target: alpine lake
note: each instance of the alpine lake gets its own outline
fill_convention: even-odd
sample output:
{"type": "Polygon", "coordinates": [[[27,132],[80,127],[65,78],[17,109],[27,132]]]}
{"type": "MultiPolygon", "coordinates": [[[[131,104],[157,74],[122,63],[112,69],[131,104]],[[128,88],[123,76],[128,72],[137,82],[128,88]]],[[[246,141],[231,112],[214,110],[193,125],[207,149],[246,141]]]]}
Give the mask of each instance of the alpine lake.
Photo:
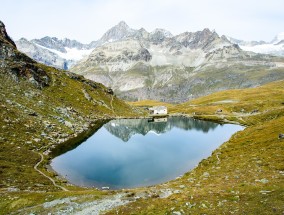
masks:
{"type": "Polygon", "coordinates": [[[121,119],[113,120],[101,125],[99,129],[79,145],[64,153],[55,157],[51,162],[51,166],[55,171],[69,182],[78,186],[102,188],[107,187],[114,189],[132,188],[153,185],[169,181],[193,169],[201,160],[206,158],[223,143],[227,141],[236,132],[245,129],[242,126],[230,124],[219,124],[212,122],[183,117],[167,117],[169,118],[139,119],[121,119]]]}

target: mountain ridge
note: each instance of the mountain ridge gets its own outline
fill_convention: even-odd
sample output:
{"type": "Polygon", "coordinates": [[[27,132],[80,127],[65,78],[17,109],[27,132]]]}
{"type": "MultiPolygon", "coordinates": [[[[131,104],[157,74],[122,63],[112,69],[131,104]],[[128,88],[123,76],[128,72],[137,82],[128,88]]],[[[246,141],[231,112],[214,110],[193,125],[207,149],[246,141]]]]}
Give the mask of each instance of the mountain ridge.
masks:
{"type": "MultiPolygon", "coordinates": [[[[142,28],[136,30],[129,27],[126,23],[122,21],[107,31],[100,39],[89,44],[83,44],[69,40],[63,40],[48,38],[49,47],[55,46],[53,50],[34,43],[37,51],[24,51],[35,59],[47,64],[63,68],[84,76],[89,79],[99,82],[114,89],[118,96],[127,100],[140,100],[151,99],[176,103],[185,101],[222,90],[235,88],[254,87],[274,80],[283,79],[283,58],[255,53],[242,50],[242,46],[224,35],[220,36],[207,28],[196,32],[185,32],[177,35],[173,35],[165,29],[159,29],[149,32],[142,28]],[[67,53],[59,52],[63,48],[67,53]],[[48,60],[44,56],[49,56],[48,60]]],[[[278,47],[282,44],[280,39],[278,47]]]]}
{"type": "Polygon", "coordinates": [[[71,71],[83,75],[88,78],[102,83],[114,89],[117,94],[122,98],[128,100],[145,100],[150,99],[178,103],[225,89],[251,87],[275,80],[284,78],[283,69],[283,61],[284,59],[260,54],[243,51],[238,45],[231,42],[224,36],[219,36],[214,30],[213,32],[206,28],[201,31],[193,32],[187,32],[171,37],[166,37],[163,32],[157,31],[152,35],[139,29],[135,34],[123,37],[123,39],[104,44],[95,48],[88,57],[82,60],[70,69],[71,71]],[[141,49],[146,57],[141,57],[141,49]]]}

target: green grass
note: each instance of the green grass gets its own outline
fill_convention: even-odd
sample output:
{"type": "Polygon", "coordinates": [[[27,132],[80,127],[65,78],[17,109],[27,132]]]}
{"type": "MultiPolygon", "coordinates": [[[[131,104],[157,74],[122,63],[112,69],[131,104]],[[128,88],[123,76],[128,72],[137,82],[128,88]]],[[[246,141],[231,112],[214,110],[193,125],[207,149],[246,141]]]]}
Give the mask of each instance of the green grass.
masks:
{"type": "MultiPolygon", "coordinates": [[[[247,128],[233,135],[230,140],[214,151],[210,157],[201,161],[198,166],[193,171],[186,173],[182,178],[167,183],[156,187],[160,188],[168,188],[180,190],[180,193],[173,195],[166,199],[154,198],[139,200],[126,206],[122,207],[118,210],[118,214],[172,214],[174,210],[185,214],[282,214],[284,210],[283,204],[284,194],[283,172],[284,170],[284,139],[278,139],[278,133],[284,133],[284,81],[278,81],[264,86],[252,89],[236,90],[225,91],[217,93],[175,106],[169,105],[170,114],[178,114],[183,113],[197,118],[221,121],[231,120],[235,123],[247,124],[247,128]],[[234,100],[234,103],[219,103],[225,100],[234,100]],[[221,114],[215,114],[218,109],[224,110],[221,114]],[[257,114],[250,114],[254,109],[258,109],[257,114]],[[243,112],[240,118],[241,109],[243,112]],[[182,184],[184,188],[180,187],[182,184]]],[[[116,214],[116,211],[112,211],[107,214],[116,214]]],[[[135,103],[140,104],[144,106],[146,102],[135,103]]],[[[150,105],[156,102],[149,102],[150,105]]]]}
{"type": "MultiPolygon", "coordinates": [[[[36,152],[38,151],[42,153],[63,142],[70,147],[77,143],[77,138],[101,125],[98,120],[105,120],[117,117],[135,117],[143,115],[143,111],[137,110],[119,99],[114,95],[107,92],[107,88],[98,83],[90,83],[82,77],[70,78],[66,72],[39,64],[34,64],[37,68],[41,68],[46,72],[50,79],[50,85],[41,89],[37,88],[23,77],[19,76],[19,81],[15,81],[11,75],[4,70],[0,70],[0,163],[0,190],[1,194],[0,209],[0,214],[6,214],[18,208],[38,203],[38,194],[33,192],[56,192],[60,191],[46,178],[34,170],[34,165],[40,160],[40,156],[36,152]],[[22,199],[22,196],[29,196],[30,201],[22,199]],[[64,121],[71,123],[72,127],[65,125],[64,121]],[[85,97],[84,92],[88,93],[90,100],[85,97]]],[[[49,154],[44,156],[44,162],[39,167],[45,174],[54,178],[58,184],[65,186],[69,186],[71,190],[85,190],[85,189],[67,185],[63,180],[56,178],[54,173],[46,170],[45,166],[53,155],[49,154]]],[[[17,66],[17,62],[12,62],[13,66],[17,66]]]]}
{"type": "Polygon", "coordinates": [[[110,108],[112,96],[106,92],[106,88],[99,84],[94,88],[83,82],[72,79],[60,71],[39,65],[48,72],[52,80],[51,85],[40,91],[24,80],[14,85],[12,79],[8,76],[1,76],[0,119],[1,136],[0,163],[1,179],[0,214],[15,212],[21,214],[55,212],[65,205],[59,205],[54,208],[43,208],[43,202],[70,197],[78,197],[75,202],[82,203],[92,201],[115,193],[82,188],[68,185],[62,180],[55,177],[54,173],[46,171],[45,166],[52,155],[45,156],[45,160],[40,169],[57,180],[58,184],[68,187],[69,192],[63,192],[53,186],[50,181],[36,172],[32,167],[41,159],[33,150],[44,151],[56,143],[58,139],[54,142],[40,135],[43,131],[49,135],[53,132],[59,132],[75,138],[74,142],[70,142],[70,148],[76,143],[76,137],[85,122],[99,128],[98,119],[109,119],[115,117],[134,117],[141,116],[146,113],[134,106],[145,106],[164,105],[168,107],[170,115],[181,114],[198,118],[223,122],[229,121],[246,125],[246,129],[235,134],[230,140],[214,151],[208,159],[204,159],[194,170],[185,174],[182,178],[163,184],[147,188],[133,189],[129,191],[135,197],[138,193],[169,188],[181,191],[165,199],[157,198],[157,194],[147,198],[138,199],[134,202],[109,212],[109,214],[126,214],[172,214],[174,210],[186,214],[282,214],[284,210],[283,203],[284,140],[278,140],[278,133],[284,133],[284,81],[279,81],[257,88],[241,90],[233,90],[220,92],[185,103],[176,105],[152,101],[144,101],[126,104],[114,97],[113,103],[114,111],[110,108]],[[76,125],[75,128],[70,128],[59,122],[54,116],[62,118],[76,125]],[[58,111],[58,107],[63,108],[72,107],[73,111],[67,111],[67,115],[58,111]],[[85,99],[82,89],[89,93],[92,100],[85,99]],[[45,127],[45,121],[55,125],[50,128],[45,127]],[[29,112],[36,112],[38,116],[30,116],[29,112]],[[223,109],[222,113],[215,113],[219,109],[223,109]],[[258,111],[252,114],[253,109],[258,111]],[[32,96],[26,95],[32,92],[32,96]],[[10,192],[12,188],[17,190],[10,192]],[[39,142],[33,141],[38,138],[39,142]]]}

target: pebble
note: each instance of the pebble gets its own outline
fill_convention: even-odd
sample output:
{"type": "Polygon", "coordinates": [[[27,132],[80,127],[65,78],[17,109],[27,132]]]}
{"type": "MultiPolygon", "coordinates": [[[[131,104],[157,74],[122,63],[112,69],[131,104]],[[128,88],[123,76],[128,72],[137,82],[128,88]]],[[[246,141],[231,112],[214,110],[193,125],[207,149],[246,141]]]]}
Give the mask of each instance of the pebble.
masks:
{"type": "Polygon", "coordinates": [[[203,175],[203,177],[209,177],[211,175],[207,172],[204,172],[203,175]]]}
{"type": "Polygon", "coordinates": [[[264,184],[268,183],[270,181],[268,180],[264,178],[265,179],[255,180],[256,182],[260,182],[264,184]]]}

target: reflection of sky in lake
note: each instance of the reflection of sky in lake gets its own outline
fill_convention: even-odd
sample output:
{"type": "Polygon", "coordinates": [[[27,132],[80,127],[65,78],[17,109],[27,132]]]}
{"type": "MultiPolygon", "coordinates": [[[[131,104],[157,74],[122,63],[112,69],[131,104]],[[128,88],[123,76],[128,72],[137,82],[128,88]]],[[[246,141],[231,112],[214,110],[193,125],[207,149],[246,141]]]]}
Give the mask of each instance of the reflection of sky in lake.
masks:
{"type": "Polygon", "coordinates": [[[221,144],[230,138],[233,133],[242,129],[242,126],[230,125],[217,125],[214,130],[210,130],[206,133],[196,130],[185,130],[175,127],[165,133],[156,134],[156,132],[149,132],[144,136],[140,134],[135,134],[126,142],[119,138],[113,135],[104,127],[99,130],[86,141],[73,150],[53,159],[51,165],[58,173],[66,177],[72,183],[83,186],[109,186],[113,189],[143,186],[151,185],[168,181],[188,171],[198,164],[202,159],[207,157],[221,144]]]}

